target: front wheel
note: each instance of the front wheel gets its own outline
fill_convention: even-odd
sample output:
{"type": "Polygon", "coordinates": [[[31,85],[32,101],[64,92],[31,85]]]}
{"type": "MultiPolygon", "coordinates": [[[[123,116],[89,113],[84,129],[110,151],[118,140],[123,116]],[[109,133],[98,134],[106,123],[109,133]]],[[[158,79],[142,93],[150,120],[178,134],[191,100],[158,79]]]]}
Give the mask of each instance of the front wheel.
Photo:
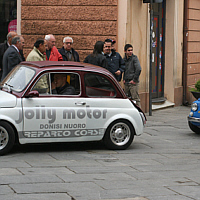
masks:
{"type": "Polygon", "coordinates": [[[14,130],[10,124],[6,122],[0,122],[0,155],[3,155],[9,152],[13,146],[15,141],[15,134],[14,130]]]}
{"type": "Polygon", "coordinates": [[[191,130],[196,133],[199,134],[200,134],[200,128],[194,125],[189,121],[188,123],[191,130]]]}
{"type": "Polygon", "coordinates": [[[131,144],[134,138],[134,130],[132,126],[129,121],[123,120],[118,120],[110,124],[110,125],[107,129],[104,137],[103,140],[106,146],[110,149],[122,150],[128,148],[131,144]]]}

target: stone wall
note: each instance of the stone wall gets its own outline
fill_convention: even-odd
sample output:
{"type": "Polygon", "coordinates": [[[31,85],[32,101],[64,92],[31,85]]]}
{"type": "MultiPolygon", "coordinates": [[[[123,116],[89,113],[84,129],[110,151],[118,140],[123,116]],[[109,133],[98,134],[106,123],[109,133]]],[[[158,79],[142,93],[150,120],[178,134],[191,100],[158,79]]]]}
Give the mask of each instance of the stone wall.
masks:
{"type": "Polygon", "coordinates": [[[198,0],[189,0],[188,3],[188,19],[187,21],[188,25],[187,48],[187,95],[187,100],[190,104],[195,99],[191,94],[189,90],[194,87],[195,83],[200,79],[200,1],[198,0]]]}
{"type": "Polygon", "coordinates": [[[68,0],[21,0],[21,34],[24,36],[26,45],[24,51],[25,57],[30,52],[36,39],[42,37],[42,38],[47,34],[53,34],[56,39],[56,46],[58,49],[62,47],[62,41],[65,36],[71,36],[74,41],[73,48],[78,51],[81,61],[90,53],[92,52],[95,42],[99,40],[103,41],[107,38],[116,39],[117,37],[117,0],[72,0],[74,1],[68,0]]]}

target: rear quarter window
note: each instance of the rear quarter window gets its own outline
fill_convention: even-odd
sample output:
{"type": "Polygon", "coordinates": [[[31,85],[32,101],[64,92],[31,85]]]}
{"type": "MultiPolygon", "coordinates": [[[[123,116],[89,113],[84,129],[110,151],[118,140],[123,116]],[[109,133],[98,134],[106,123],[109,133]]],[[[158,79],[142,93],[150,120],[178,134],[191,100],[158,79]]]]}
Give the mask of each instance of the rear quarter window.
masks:
{"type": "Polygon", "coordinates": [[[85,74],[84,79],[85,83],[85,87],[86,95],[90,97],[107,97],[114,98],[116,95],[116,91],[110,80],[106,77],[102,75],[93,73],[87,73],[89,74],[85,74]]]}

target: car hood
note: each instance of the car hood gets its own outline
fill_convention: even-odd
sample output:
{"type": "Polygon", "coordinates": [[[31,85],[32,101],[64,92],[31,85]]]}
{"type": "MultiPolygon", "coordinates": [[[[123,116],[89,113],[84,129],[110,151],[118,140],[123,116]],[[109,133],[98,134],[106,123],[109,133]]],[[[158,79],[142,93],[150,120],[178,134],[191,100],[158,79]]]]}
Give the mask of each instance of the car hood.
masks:
{"type": "Polygon", "coordinates": [[[16,105],[17,99],[15,95],[14,97],[14,95],[4,91],[0,91],[0,108],[4,108],[15,107],[16,105]]]}

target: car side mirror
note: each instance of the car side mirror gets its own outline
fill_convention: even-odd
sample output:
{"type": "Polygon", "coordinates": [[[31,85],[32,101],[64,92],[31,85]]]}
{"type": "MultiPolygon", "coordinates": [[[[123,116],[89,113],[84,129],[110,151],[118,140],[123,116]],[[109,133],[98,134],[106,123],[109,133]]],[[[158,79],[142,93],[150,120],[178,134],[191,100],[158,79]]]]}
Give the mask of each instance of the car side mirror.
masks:
{"type": "Polygon", "coordinates": [[[31,91],[28,93],[29,94],[24,97],[26,98],[39,97],[39,92],[35,90],[31,91]]]}

